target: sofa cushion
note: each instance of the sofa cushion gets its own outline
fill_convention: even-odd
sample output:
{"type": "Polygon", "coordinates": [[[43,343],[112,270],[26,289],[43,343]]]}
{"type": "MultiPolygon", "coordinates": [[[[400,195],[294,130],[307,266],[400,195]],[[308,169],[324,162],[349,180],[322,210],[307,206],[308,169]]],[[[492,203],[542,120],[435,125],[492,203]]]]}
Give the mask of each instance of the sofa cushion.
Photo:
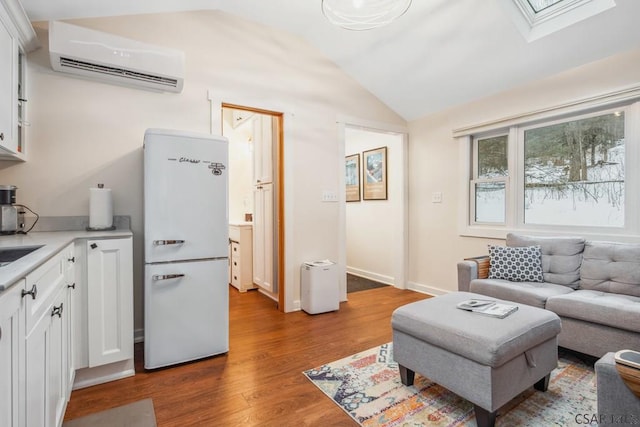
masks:
{"type": "Polygon", "coordinates": [[[541,258],[544,280],[546,282],[567,286],[577,289],[580,283],[580,267],[582,260],[582,255],[585,244],[585,239],[580,237],[546,237],[519,235],[512,233],[508,233],[506,241],[506,245],[512,247],[532,246],[539,245],[541,249],[541,258]]]}
{"type": "Polygon", "coordinates": [[[591,290],[578,290],[569,294],[552,296],[548,299],[546,308],[561,316],[605,325],[635,332],[640,331],[640,298],[626,295],[614,294],[591,290]]]}
{"type": "Polygon", "coordinates": [[[622,243],[590,241],[586,243],[580,275],[580,288],[640,297],[640,244],[628,244],[622,243]]]}
{"type": "Polygon", "coordinates": [[[515,282],[499,279],[476,279],[471,281],[469,291],[491,297],[520,303],[540,308],[544,308],[548,298],[552,296],[565,294],[574,292],[572,289],[566,286],[543,282],[515,282]]]}
{"type": "Polygon", "coordinates": [[[516,282],[543,282],[543,275],[541,261],[541,254],[539,246],[516,247],[509,247],[489,245],[488,248],[490,260],[489,278],[494,279],[504,279],[516,282]]]}

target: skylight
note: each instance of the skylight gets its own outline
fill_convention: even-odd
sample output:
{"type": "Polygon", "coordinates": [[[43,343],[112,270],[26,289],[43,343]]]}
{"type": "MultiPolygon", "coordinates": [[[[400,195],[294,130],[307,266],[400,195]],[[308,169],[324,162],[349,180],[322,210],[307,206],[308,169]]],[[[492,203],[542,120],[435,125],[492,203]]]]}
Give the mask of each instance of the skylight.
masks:
{"type": "Polygon", "coordinates": [[[590,18],[615,6],[615,0],[500,0],[512,18],[517,27],[529,43],[533,41],[570,26],[585,19],[590,18]]]}
{"type": "Polygon", "coordinates": [[[535,13],[538,13],[545,9],[563,1],[565,0],[528,0],[528,3],[535,13]]]}

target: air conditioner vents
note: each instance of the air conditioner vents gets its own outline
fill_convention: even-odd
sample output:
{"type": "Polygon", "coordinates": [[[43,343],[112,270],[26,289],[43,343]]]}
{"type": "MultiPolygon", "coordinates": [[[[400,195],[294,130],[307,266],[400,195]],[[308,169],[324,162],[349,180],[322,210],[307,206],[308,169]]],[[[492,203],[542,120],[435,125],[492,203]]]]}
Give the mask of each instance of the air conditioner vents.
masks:
{"type": "Polygon", "coordinates": [[[60,57],[60,65],[62,69],[69,68],[112,76],[121,77],[127,79],[137,80],[143,82],[152,83],[173,88],[178,88],[178,80],[174,79],[147,74],[121,68],[106,66],[73,59],[70,58],[60,57]]]}
{"type": "Polygon", "coordinates": [[[49,22],[49,49],[51,66],[54,70],[111,83],[159,91],[182,92],[184,80],[184,53],[180,51],[143,43],[138,41],[57,21],[49,22]]]}

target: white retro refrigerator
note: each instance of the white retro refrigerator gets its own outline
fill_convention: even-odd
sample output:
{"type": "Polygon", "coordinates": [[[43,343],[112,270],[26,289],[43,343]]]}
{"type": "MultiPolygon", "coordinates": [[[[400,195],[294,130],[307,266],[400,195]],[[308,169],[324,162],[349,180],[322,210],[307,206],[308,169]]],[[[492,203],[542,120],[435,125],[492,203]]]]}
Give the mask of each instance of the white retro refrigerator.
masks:
{"type": "Polygon", "coordinates": [[[228,329],[228,169],[228,141],[224,137],[150,128],[144,135],[144,197],[145,267],[144,302],[145,312],[145,368],[153,369],[227,352],[229,348],[228,329]]]}

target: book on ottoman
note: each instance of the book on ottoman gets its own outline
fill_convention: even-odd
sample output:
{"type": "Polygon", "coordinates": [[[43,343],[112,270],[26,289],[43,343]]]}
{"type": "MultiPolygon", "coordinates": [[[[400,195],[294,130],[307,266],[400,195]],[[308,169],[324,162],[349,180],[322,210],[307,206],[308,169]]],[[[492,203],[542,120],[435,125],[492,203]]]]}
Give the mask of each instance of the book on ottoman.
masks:
{"type": "Polygon", "coordinates": [[[469,299],[461,302],[457,304],[457,308],[463,310],[498,318],[504,318],[518,310],[518,305],[499,303],[493,300],[477,299],[469,299]]]}

